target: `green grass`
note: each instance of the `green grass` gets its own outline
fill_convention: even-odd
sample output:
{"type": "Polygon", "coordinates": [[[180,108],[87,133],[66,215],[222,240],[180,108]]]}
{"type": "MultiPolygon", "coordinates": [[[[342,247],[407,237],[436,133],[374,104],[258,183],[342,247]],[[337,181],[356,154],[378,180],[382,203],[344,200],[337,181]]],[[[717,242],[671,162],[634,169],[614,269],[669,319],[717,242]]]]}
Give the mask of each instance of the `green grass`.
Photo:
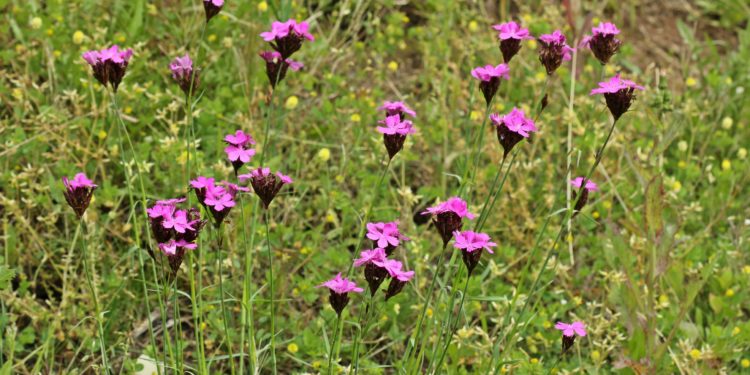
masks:
{"type": "MultiPolygon", "coordinates": [[[[578,50],[576,68],[565,62],[549,82],[530,41],[510,63],[511,80],[503,82],[491,110],[503,114],[516,105],[533,114],[544,91],[550,102],[536,123],[540,130],[531,142],[521,142],[506,181],[482,227],[499,245],[494,255],[486,254],[468,282],[460,256],[444,259],[429,306],[425,302],[441,256],[441,241],[434,228],[413,219],[426,205],[462,192],[473,212],[481,212],[501,165],[502,149],[484,119],[485,102],[469,72],[474,66],[502,63],[492,25],[514,17],[536,35],[560,28],[571,39],[566,10],[555,1],[500,2],[487,9],[473,2],[322,1],[308,7],[301,2],[270,2],[264,11],[254,2],[229,1],[201,38],[204,16],[202,2],[90,1],[0,1],[6,33],[0,34],[0,239],[0,374],[103,373],[95,305],[84,274],[84,240],[101,311],[107,361],[113,374],[138,372],[141,355],[166,362],[166,374],[176,365],[194,373],[230,373],[230,348],[236,373],[272,373],[269,250],[273,256],[276,364],[280,374],[326,373],[331,351],[334,374],[352,364],[357,336],[360,374],[405,373],[408,366],[438,373],[547,372],[628,373],[750,373],[748,307],[750,215],[748,143],[750,32],[744,1],[702,2],[687,15],[642,14],[636,2],[587,2],[571,11],[570,19],[578,29],[589,19],[614,21],[622,30],[623,49],[603,68],[587,50],[578,50]],[[234,180],[221,138],[239,128],[253,134],[268,166],[296,180],[272,202],[267,239],[263,210],[251,194],[227,217],[221,250],[214,230],[202,232],[199,250],[186,258],[174,283],[167,283],[160,265],[145,250],[151,242],[142,202],[183,195],[188,175],[234,180]],[[372,221],[400,220],[402,232],[413,239],[395,254],[416,276],[399,295],[386,302],[377,294],[368,320],[363,318],[367,294],[353,295],[335,336],[336,314],[328,305],[328,291],[314,287],[350,267],[366,216],[372,221]],[[619,122],[592,178],[601,187],[567,229],[567,158],[574,177],[588,173],[612,123],[602,97],[588,95],[600,80],[617,72],[647,87],[619,122]],[[306,64],[301,72],[289,72],[272,97],[259,51],[268,48],[258,35],[277,19],[307,19],[316,38],[293,56],[306,64]],[[116,43],[136,51],[117,95],[123,123],[119,124],[110,95],[92,76],[80,53],[116,43]],[[385,100],[403,100],[419,113],[414,123],[418,130],[391,163],[380,185],[388,156],[375,127],[383,114],[375,109],[385,100]],[[169,76],[168,62],[189,50],[201,69],[201,86],[189,121],[184,95],[169,76]],[[63,197],[60,178],[83,171],[99,185],[82,227],[63,197]],[[589,334],[561,356],[561,334],[551,326],[560,321],[586,321],[589,334]],[[659,17],[673,34],[638,33],[647,16],[659,17]],[[405,357],[423,309],[427,318],[409,359],[405,357]],[[681,41],[663,52],[649,50],[663,40],[681,41]],[[130,137],[140,164],[136,166],[124,130],[130,137]],[[446,346],[441,368],[434,368],[446,346]]],[[[350,275],[360,286],[367,284],[357,268],[350,275]]]]}

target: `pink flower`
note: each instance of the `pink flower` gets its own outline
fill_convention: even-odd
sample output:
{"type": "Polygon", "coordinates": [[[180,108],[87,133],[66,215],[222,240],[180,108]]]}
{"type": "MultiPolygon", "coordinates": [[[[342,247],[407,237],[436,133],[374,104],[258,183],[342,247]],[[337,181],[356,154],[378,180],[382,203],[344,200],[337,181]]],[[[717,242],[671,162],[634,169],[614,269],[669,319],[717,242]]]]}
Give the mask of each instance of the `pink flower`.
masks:
{"type": "Polygon", "coordinates": [[[592,36],[584,36],[579,47],[590,48],[595,57],[603,64],[607,64],[609,60],[619,49],[622,43],[620,40],[614,37],[620,33],[620,32],[614,24],[610,23],[600,23],[598,27],[592,27],[592,36]]]}
{"type": "Polygon", "coordinates": [[[567,61],[571,60],[571,53],[575,50],[566,44],[566,38],[560,30],[556,30],[551,34],[544,34],[539,37],[540,42],[539,53],[539,60],[545,67],[549,76],[561,65],[562,61],[567,61]]]}
{"type": "Polygon", "coordinates": [[[224,140],[227,144],[236,146],[243,147],[247,146],[248,144],[255,145],[256,141],[252,137],[252,136],[248,134],[241,130],[236,130],[234,134],[229,134],[224,137],[224,140]]]}
{"type": "Polygon", "coordinates": [[[63,193],[66,200],[80,219],[90,203],[94,191],[98,186],[88,179],[84,173],[77,173],[71,181],[66,177],[61,178],[65,188],[63,193]]]}
{"type": "Polygon", "coordinates": [[[399,245],[401,240],[408,240],[408,238],[404,236],[399,232],[398,225],[398,221],[392,222],[381,222],[367,223],[366,227],[368,231],[366,235],[368,239],[373,241],[374,246],[385,249],[387,256],[399,245]]]}
{"type": "Polygon", "coordinates": [[[635,90],[644,90],[644,87],[636,84],[632,81],[621,79],[619,74],[607,81],[599,83],[599,87],[592,90],[590,95],[603,94],[608,108],[616,121],[625,113],[627,112],[635,96],[635,90]]]}
{"type": "Polygon", "coordinates": [[[206,22],[207,22],[221,11],[224,5],[224,0],[204,0],[203,3],[206,16],[206,22]]]}
{"type": "Polygon", "coordinates": [[[71,181],[67,177],[63,177],[63,182],[66,188],[71,191],[81,188],[95,188],[99,186],[95,184],[83,173],[77,173],[71,181]]]}
{"type": "Polygon", "coordinates": [[[500,64],[496,66],[488,65],[482,67],[478,67],[471,71],[472,76],[481,81],[489,81],[495,78],[503,78],[507,80],[509,79],[509,67],[505,64],[500,64]]]}
{"type": "Polygon", "coordinates": [[[497,247],[496,243],[490,241],[490,236],[484,233],[479,233],[471,231],[462,231],[464,232],[454,231],[454,240],[455,238],[454,247],[469,253],[483,249],[487,251],[488,253],[493,254],[492,247],[497,247]]]}
{"type": "Polygon", "coordinates": [[[197,245],[194,243],[190,243],[183,240],[171,240],[166,243],[160,243],[159,246],[163,253],[169,256],[173,256],[177,255],[179,247],[180,248],[188,249],[192,250],[197,248],[197,245]]]}
{"type": "Polygon", "coordinates": [[[349,280],[341,277],[341,273],[338,273],[334,278],[323,283],[317,287],[326,287],[338,294],[348,293],[351,292],[360,293],[364,291],[362,288],[357,287],[356,283],[349,280]]]}
{"type": "Polygon", "coordinates": [[[178,233],[184,233],[188,230],[195,230],[188,222],[187,211],[183,210],[178,210],[173,213],[166,216],[163,216],[164,220],[162,224],[164,228],[169,229],[174,229],[178,233]]]}
{"type": "Polygon", "coordinates": [[[428,214],[432,215],[436,215],[447,212],[452,212],[461,218],[467,218],[472,221],[475,217],[474,213],[469,212],[467,203],[459,197],[451,197],[446,201],[435,206],[427,208],[427,210],[421,213],[424,215],[428,214]]]}
{"type": "Polygon", "coordinates": [[[216,187],[207,190],[206,195],[205,202],[204,200],[205,205],[211,207],[212,210],[218,211],[222,211],[226,208],[230,208],[235,206],[235,203],[231,194],[221,187],[216,187]]]}
{"type": "Polygon", "coordinates": [[[568,337],[572,336],[577,335],[584,338],[587,334],[584,322],[577,321],[569,324],[562,322],[556,322],[555,329],[562,331],[563,335],[568,337]]]}
{"type": "Polygon", "coordinates": [[[172,76],[175,80],[179,80],[185,77],[189,77],[193,70],[193,63],[191,59],[187,53],[181,57],[177,57],[171,62],[169,66],[172,76]]]}
{"type": "Polygon", "coordinates": [[[403,271],[399,269],[399,270],[392,274],[390,275],[394,278],[402,282],[407,282],[411,280],[415,274],[415,271],[403,271]]]}
{"type": "Polygon", "coordinates": [[[258,54],[263,58],[266,63],[266,74],[273,89],[277,83],[284,79],[288,70],[297,71],[301,69],[305,65],[300,62],[295,61],[289,58],[282,60],[282,54],[276,51],[264,51],[258,54]]]}
{"type": "Polygon", "coordinates": [[[249,179],[254,190],[263,203],[265,208],[267,209],[272,201],[284,185],[293,183],[293,181],[290,177],[277,172],[275,174],[271,174],[269,168],[260,168],[253,169],[249,174],[238,175],[238,179],[243,182],[249,179]]]}
{"type": "Polygon", "coordinates": [[[385,249],[381,248],[375,248],[375,249],[360,251],[360,258],[356,259],[353,263],[354,267],[360,267],[374,262],[375,261],[382,261],[386,259],[385,249]]]}
{"type": "Polygon", "coordinates": [[[95,77],[99,82],[105,86],[109,84],[113,89],[116,92],[122,79],[125,75],[126,69],[133,54],[132,49],[120,50],[116,44],[109,48],[97,51],[93,50],[83,53],[82,57],[91,67],[95,77]]]}
{"type": "Polygon", "coordinates": [[[443,241],[444,248],[450,240],[454,231],[460,230],[463,224],[462,219],[467,218],[473,220],[475,215],[468,211],[468,204],[459,197],[453,197],[436,206],[431,207],[422,213],[422,215],[433,215],[433,222],[443,241]]]}
{"type": "Polygon", "coordinates": [[[605,36],[610,35],[617,35],[621,32],[613,23],[605,22],[600,22],[599,27],[592,27],[592,33],[594,36],[601,35],[605,36]]]}
{"type": "Polygon", "coordinates": [[[387,300],[401,292],[406,283],[412,279],[415,273],[414,271],[402,271],[400,266],[398,269],[394,269],[390,274],[391,278],[391,281],[385,295],[386,300],[387,300]]]}
{"type": "Polygon", "coordinates": [[[519,40],[528,39],[533,39],[530,34],[528,28],[523,28],[514,21],[508,22],[492,26],[492,28],[499,32],[498,38],[502,40],[513,39],[519,40]]]}
{"type": "Polygon", "coordinates": [[[195,179],[190,181],[190,185],[194,188],[198,189],[202,189],[211,187],[215,186],[215,179],[213,178],[208,178],[203,176],[199,176],[195,179]]]}
{"type": "Polygon", "coordinates": [[[524,111],[515,107],[507,114],[502,116],[495,114],[491,114],[490,117],[491,121],[498,127],[503,127],[526,138],[530,137],[530,133],[538,131],[532,119],[525,116],[524,111]]]}
{"type": "Polygon", "coordinates": [[[415,133],[416,131],[413,126],[411,121],[407,120],[402,121],[398,115],[393,115],[391,116],[387,116],[385,120],[381,120],[380,123],[386,125],[383,127],[377,127],[377,131],[382,134],[391,135],[406,135],[415,133]]]}
{"type": "Polygon", "coordinates": [[[393,259],[384,258],[382,259],[373,260],[372,263],[377,266],[387,271],[389,275],[393,277],[400,272],[403,266],[401,262],[393,259]]]}
{"type": "MultiPolygon", "coordinates": [[[[585,185],[585,189],[589,191],[597,191],[599,190],[597,184],[590,180],[588,180],[585,185]]],[[[583,177],[578,177],[570,181],[570,183],[573,187],[580,188],[584,179],[583,177]]]]}
{"type": "Polygon", "coordinates": [[[310,41],[314,41],[313,35],[309,33],[309,24],[305,21],[298,23],[293,18],[285,22],[273,21],[271,30],[259,34],[266,42],[270,42],[273,48],[280,53],[281,57],[285,60],[295,52],[301,48],[302,42],[306,39],[310,41]]]}
{"type": "Polygon", "coordinates": [[[381,106],[376,109],[386,111],[387,116],[399,115],[403,120],[404,114],[408,115],[412,117],[416,117],[416,112],[411,109],[404,103],[400,101],[396,101],[392,102],[388,101],[385,101],[382,106],[381,106]]]}
{"type": "Polygon", "coordinates": [[[622,90],[635,89],[640,90],[644,90],[644,87],[636,84],[635,82],[629,80],[621,79],[619,73],[613,77],[608,80],[610,81],[599,82],[599,87],[594,89],[593,88],[589,95],[604,94],[613,94],[617,93],[622,90]]]}

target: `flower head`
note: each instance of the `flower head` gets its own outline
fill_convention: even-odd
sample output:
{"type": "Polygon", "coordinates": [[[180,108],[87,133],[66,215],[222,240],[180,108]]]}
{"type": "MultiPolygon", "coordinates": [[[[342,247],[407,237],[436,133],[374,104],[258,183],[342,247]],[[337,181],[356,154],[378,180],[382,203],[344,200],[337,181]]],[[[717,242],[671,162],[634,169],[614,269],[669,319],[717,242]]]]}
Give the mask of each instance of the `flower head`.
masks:
{"type": "Polygon", "coordinates": [[[483,250],[486,250],[488,253],[493,254],[492,247],[497,247],[496,243],[490,241],[490,236],[484,233],[479,233],[471,231],[465,231],[463,232],[457,231],[452,232],[455,240],[454,247],[462,251],[462,258],[470,275],[479,261],[483,250]]]}
{"type": "Polygon", "coordinates": [[[384,110],[388,116],[398,115],[403,121],[404,115],[408,115],[412,117],[416,117],[416,112],[411,109],[404,103],[400,101],[393,101],[395,102],[388,101],[384,101],[383,105],[377,108],[380,110],[384,110]]]}
{"type": "Polygon", "coordinates": [[[285,78],[288,70],[297,71],[301,69],[304,65],[300,62],[295,61],[289,58],[283,60],[281,53],[274,51],[264,51],[259,53],[259,55],[266,63],[266,73],[272,88],[275,88],[276,84],[285,78]]]}
{"type": "Polygon", "coordinates": [[[65,177],[61,178],[65,188],[63,193],[66,200],[80,219],[89,206],[94,190],[98,187],[83,173],[77,173],[72,180],[65,177]]]}
{"type": "Polygon", "coordinates": [[[293,18],[285,22],[273,21],[271,30],[259,34],[265,41],[270,43],[273,48],[280,53],[282,58],[285,60],[295,52],[301,48],[302,43],[305,39],[310,41],[314,41],[313,35],[309,33],[309,24],[305,21],[297,23],[293,18]]]}
{"type": "Polygon", "coordinates": [[[489,106],[500,85],[500,78],[507,80],[509,79],[509,67],[505,64],[500,64],[496,66],[488,65],[482,67],[478,67],[472,70],[471,75],[480,81],[479,87],[483,94],[486,101],[487,106],[489,106]]]}
{"type": "Polygon", "coordinates": [[[202,176],[199,176],[195,179],[190,181],[190,186],[193,188],[197,198],[200,203],[205,206],[206,193],[209,189],[213,189],[215,185],[215,179],[202,176]]]}
{"type": "Polygon", "coordinates": [[[348,293],[352,292],[359,293],[365,291],[361,288],[360,288],[353,282],[345,278],[341,278],[341,272],[332,279],[325,282],[317,287],[326,287],[330,290],[329,301],[334,310],[335,310],[339,316],[349,301],[348,293]]]}
{"type": "Polygon", "coordinates": [[[196,92],[199,84],[199,79],[198,72],[193,69],[193,62],[187,53],[181,57],[177,57],[170,63],[169,67],[172,74],[172,78],[176,81],[181,89],[186,95],[190,95],[196,92]]]}
{"type": "Polygon", "coordinates": [[[382,261],[386,259],[385,249],[381,248],[373,248],[375,249],[360,251],[360,258],[356,259],[353,263],[354,267],[358,267],[369,264],[375,261],[382,261]]]}
{"type": "Polygon", "coordinates": [[[525,112],[515,107],[509,113],[502,116],[498,114],[491,114],[490,119],[496,127],[498,140],[504,150],[504,158],[513,149],[515,145],[523,139],[529,137],[530,133],[538,131],[533,120],[525,116],[525,112]]]}
{"type": "Polygon", "coordinates": [[[614,37],[620,33],[620,32],[614,24],[605,22],[606,23],[600,23],[599,26],[592,28],[592,34],[594,35],[584,37],[581,43],[581,46],[590,48],[595,57],[603,64],[607,64],[610,59],[619,49],[622,43],[620,40],[614,37]]]}
{"type": "Polygon", "coordinates": [[[584,322],[577,321],[569,324],[562,322],[556,322],[555,329],[562,331],[563,335],[562,340],[563,344],[562,349],[563,353],[567,352],[574,342],[576,336],[585,337],[587,334],[584,322]]]}
{"type": "MultiPolygon", "coordinates": [[[[597,191],[599,190],[597,184],[590,180],[587,180],[585,185],[585,189],[589,191],[597,191]]],[[[578,177],[570,181],[570,183],[573,187],[578,188],[580,189],[582,185],[584,178],[582,177],[578,177]]]]}
{"type": "Polygon", "coordinates": [[[500,40],[500,49],[505,63],[509,63],[512,58],[517,54],[521,47],[521,41],[525,39],[533,39],[529,32],[529,30],[520,26],[515,22],[512,21],[493,26],[494,29],[499,32],[498,37],[500,40]]]}
{"type": "Polygon", "coordinates": [[[265,208],[267,209],[272,201],[284,185],[290,184],[294,181],[290,177],[277,172],[275,174],[271,174],[269,168],[258,167],[257,169],[253,169],[251,173],[238,176],[239,180],[244,182],[249,179],[254,190],[263,203],[265,208]]]}
{"type": "Polygon", "coordinates": [[[430,207],[421,215],[432,215],[433,223],[441,236],[445,247],[450,240],[454,231],[461,229],[462,225],[462,219],[466,218],[472,221],[476,216],[468,210],[468,205],[465,201],[458,197],[453,197],[436,206],[430,207]]]}
{"type": "Polygon", "coordinates": [[[247,147],[250,145],[254,145],[256,143],[252,137],[241,130],[237,130],[234,134],[229,134],[224,137],[224,141],[229,145],[224,150],[227,155],[227,157],[232,164],[236,175],[238,171],[244,164],[249,162],[256,152],[254,148],[247,147]]]}
{"type": "Polygon", "coordinates": [[[592,89],[590,95],[603,94],[608,108],[616,121],[630,108],[632,101],[635,97],[635,90],[644,90],[643,86],[638,85],[634,82],[629,80],[621,79],[619,73],[608,80],[600,83],[598,88],[592,89]]]}
{"type": "Polygon", "coordinates": [[[540,42],[539,51],[539,60],[545,67],[548,75],[551,75],[562,63],[562,61],[567,61],[571,60],[571,52],[575,50],[566,44],[566,38],[560,30],[556,30],[551,34],[544,34],[539,37],[540,42]]]}
{"type": "Polygon", "coordinates": [[[400,233],[398,227],[399,221],[394,221],[392,222],[381,222],[367,223],[367,238],[373,241],[373,246],[385,249],[386,255],[390,255],[400,243],[402,240],[408,240],[408,238],[400,233]]]}
{"type": "Polygon", "coordinates": [[[385,147],[391,159],[402,149],[407,135],[412,134],[416,132],[415,128],[410,120],[401,120],[400,115],[395,114],[393,115],[387,116],[385,120],[380,121],[381,124],[386,125],[377,127],[377,131],[383,134],[385,147]]]}
{"type": "Polygon", "coordinates": [[[206,16],[206,22],[207,22],[221,11],[224,5],[224,0],[204,0],[203,3],[206,16]]]}
{"type": "Polygon", "coordinates": [[[193,250],[197,248],[197,244],[188,242],[184,240],[174,240],[174,239],[164,243],[159,243],[158,247],[167,258],[172,272],[172,277],[176,274],[183,260],[186,250],[193,250]]]}
{"type": "Polygon", "coordinates": [[[110,85],[115,92],[117,91],[133,53],[132,49],[120,50],[116,44],[109,48],[101,50],[91,50],[83,53],[82,57],[91,67],[95,78],[103,85],[110,85]]]}
{"type": "Polygon", "coordinates": [[[579,189],[579,192],[573,191],[573,197],[574,199],[578,198],[574,207],[575,212],[573,215],[574,218],[583,207],[584,207],[588,200],[589,193],[594,191],[598,191],[598,187],[597,184],[590,180],[586,180],[585,184],[583,183],[584,179],[583,177],[578,177],[570,181],[570,184],[574,187],[579,189]],[[580,191],[580,197],[578,195],[580,191]],[[582,185],[584,188],[582,189],[582,185]]]}
{"type": "Polygon", "coordinates": [[[386,300],[400,293],[403,289],[406,283],[412,279],[415,273],[414,271],[402,271],[400,268],[391,273],[391,281],[385,295],[386,300]]]}

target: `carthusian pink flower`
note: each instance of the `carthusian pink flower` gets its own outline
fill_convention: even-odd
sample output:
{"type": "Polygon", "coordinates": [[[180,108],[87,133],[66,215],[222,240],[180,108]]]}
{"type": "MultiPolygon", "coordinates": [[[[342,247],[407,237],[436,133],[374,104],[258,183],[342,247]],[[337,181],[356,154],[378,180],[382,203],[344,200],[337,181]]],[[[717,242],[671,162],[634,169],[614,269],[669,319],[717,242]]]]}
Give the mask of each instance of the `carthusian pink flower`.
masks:
{"type": "Polygon", "coordinates": [[[63,193],[66,200],[80,219],[89,206],[94,190],[98,187],[83,173],[77,173],[72,180],[71,180],[66,177],[61,178],[65,188],[63,193]]]}
{"type": "Polygon", "coordinates": [[[364,276],[369,286],[371,296],[375,294],[379,287],[388,275],[388,271],[381,266],[386,260],[386,254],[384,249],[379,248],[369,250],[365,250],[360,253],[360,257],[354,261],[354,266],[359,267],[364,266],[364,276]]]}
{"type": "Polygon", "coordinates": [[[399,269],[391,273],[390,272],[391,280],[385,295],[386,300],[400,293],[403,289],[406,283],[412,279],[414,275],[415,271],[403,271],[399,269]]]}
{"type": "Polygon", "coordinates": [[[205,0],[203,1],[206,18],[206,22],[207,22],[221,11],[224,5],[224,0],[205,0]]]}
{"type": "Polygon", "coordinates": [[[464,232],[455,231],[453,233],[455,241],[454,243],[454,247],[462,251],[462,258],[467,268],[469,276],[478,263],[482,254],[482,250],[486,250],[488,253],[493,254],[492,247],[498,246],[494,242],[490,241],[490,236],[484,233],[479,233],[471,231],[462,231],[464,232]]]}
{"type": "Polygon", "coordinates": [[[411,109],[404,103],[400,101],[395,101],[393,102],[389,101],[385,101],[382,106],[378,107],[378,110],[382,110],[385,111],[387,116],[398,115],[402,121],[405,119],[405,115],[408,115],[412,117],[416,117],[416,112],[411,109]]]}
{"type": "Polygon", "coordinates": [[[635,97],[635,90],[644,90],[643,86],[638,85],[634,82],[629,80],[621,79],[619,73],[608,81],[600,82],[599,87],[592,90],[590,95],[603,94],[608,108],[616,121],[629,109],[631,104],[635,97]]]}
{"type": "Polygon", "coordinates": [[[381,222],[367,223],[367,238],[373,241],[373,246],[384,249],[387,256],[390,256],[395,249],[400,243],[402,241],[409,241],[408,237],[401,234],[398,228],[399,221],[394,221],[392,222],[381,222]]]}
{"type": "Polygon", "coordinates": [[[325,282],[317,287],[326,287],[330,290],[329,300],[330,304],[339,316],[349,301],[348,293],[352,292],[359,293],[363,292],[363,289],[358,287],[355,283],[345,278],[341,278],[341,272],[332,279],[325,282]]]}
{"type": "Polygon", "coordinates": [[[490,119],[496,127],[498,140],[504,150],[504,156],[505,158],[515,145],[523,139],[529,137],[532,132],[538,131],[533,120],[525,116],[524,112],[515,107],[508,114],[501,116],[498,114],[491,114],[490,119]]]}
{"type": "Polygon", "coordinates": [[[493,26],[493,29],[499,32],[498,37],[500,40],[500,49],[506,64],[517,54],[521,47],[521,41],[525,39],[534,39],[530,34],[528,29],[523,28],[514,21],[508,22],[493,26]]]}
{"type": "Polygon", "coordinates": [[[384,143],[390,158],[392,159],[403,147],[407,135],[412,134],[416,132],[415,128],[410,120],[402,120],[399,115],[386,116],[386,119],[378,122],[386,126],[378,126],[377,131],[383,135],[384,143]]]}
{"type": "MultiPolygon", "coordinates": [[[[570,181],[571,185],[576,188],[579,189],[580,195],[577,200],[574,208],[575,210],[573,216],[574,218],[583,207],[584,207],[588,200],[589,192],[598,191],[598,187],[597,184],[590,180],[586,180],[585,184],[583,183],[584,179],[583,177],[578,177],[570,181]]],[[[573,199],[575,199],[578,194],[576,191],[573,191],[573,199]]]]}
{"type": "Polygon", "coordinates": [[[552,75],[559,67],[562,63],[562,61],[567,61],[571,60],[571,53],[574,49],[567,45],[565,36],[560,30],[556,30],[551,34],[544,34],[539,37],[539,60],[545,67],[548,75],[552,75]]]}
{"type": "Polygon", "coordinates": [[[278,172],[274,174],[271,173],[269,168],[258,167],[257,169],[253,169],[251,173],[238,176],[239,180],[244,182],[249,179],[254,190],[263,203],[264,207],[267,209],[272,201],[284,185],[290,184],[293,182],[291,178],[278,172]]]}
{"type": "Polygon", "coordinates": [[[280,53],[276,51],[264,51],[259,53],[259,55],[266,63],[266,74],[273,89],[277,83],[284,79],[288,70],[297,71],[301,69],[304,65],[300,62],[295,61],[289,58],[283,60],[280,53]]]}
{"type": "Polygon", "coordinates": [[[500,85],[500,78],[507,80],[509,79],[509,67],[505,64],[500,64],[496,66],[488,65],[481,67],[474,68],[471,73],[473,77],[480,81],[479,87],[483,94],[486,101],[487,106],[489,106],[500,85]]]}
{"type": "Polygon", "coordinates": [[[249,147],[250,145],[254,145],[255,143],[254,139],[249,135],[245,133],[241,130],[237,130],[234,134],[229,134],[225,136],[224,140],[227,144],[224,150],[234,169],[236,175],[239,169],[245,164],[249,162],[256,152],[254,148],[249,147]]]}
{"type": "Polygon", "coordinates": [[[132,49],[120,50],[116,44],[107,49],[86,51],[82,56],[85,61],[91,66],[95,77],[99,82],[105,86],[109,84],[115,92],[116,92],[121,81],[124,76],[131,57],[133,53],[132,49]]]}
{"type": "Polygon", "coordinates": [[[562,350],[563,354],[568,351],[573,344],[575,340],[576,336],[585,337],[587,334],[584,322],[577,321],[570,324],[562,322],[556,322],[555,329],[562,331],[563,336],[562,339],[562,350]]]}
{"type": "Polygon", "coordinates": [[[595,57],[603,64],[607,64],[610,59],[619,49],[622,43],[620,40],[614,37],[620,33],[620,31],[614,24],[606,22],[598,24],[600,25],[592,28],[592,34],[594,35],[584,37],[581,43],[581,46],[590,48],[595,57]]]}
{"type": "Polygon", "coordinates": [[[430,207],[421,214],[426,215],[432,215],[433,222],[440,235],[443,240],[443,244],[445,247],[452,237],[453,232],[461,229],[462,225],[462,219],[466,218],[472,221],[475,217],[474,213],[469,212],[467,203],[459,197],[453,197],[436,206],[430,207]]]}
{"type": "Polygon", "coordinates": [[[170,63],[169,67],[172,74],[172,77],[179,86],[185,95],[190,95],[195,94],[199,85],[199,75],[197,69],[193,69],[193,62],[187,53],[181,57],[177,57],[170,63]]]}
{"type": "Polygon", "coordinates": [[[305,21],[297,23],[293,18],[285,22],[273,21],[271,30],[259,34],[265,41],[270,43],[274,50],[278,51],[284,61],[301,48],[302,42],[306,39],[314,42],[314,36],[309,33],[309,24],[305,21]]]}
{"type": "Polygon", "coordinates": [[[167,257],[172,273],[172,277],[174,277],[179,269],[183,260],[186,250],[193,250],[197,248],[197,244],[181,240],[168,240],[170,241],[158,245],[163,254],[167,257]]]}

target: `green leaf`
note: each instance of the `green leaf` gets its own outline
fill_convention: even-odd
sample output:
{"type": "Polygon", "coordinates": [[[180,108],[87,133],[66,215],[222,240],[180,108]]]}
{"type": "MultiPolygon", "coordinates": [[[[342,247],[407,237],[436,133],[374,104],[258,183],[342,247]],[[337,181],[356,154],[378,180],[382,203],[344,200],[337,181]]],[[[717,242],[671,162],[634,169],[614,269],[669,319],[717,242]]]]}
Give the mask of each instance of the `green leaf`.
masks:
{"type": "Polygon", "coordinates": [[[10,287],[10,282],[15,276],[15,270],[11,269],[6,266],[2,265],[0,265],[0,290],[4,290],[10,287]]]}

